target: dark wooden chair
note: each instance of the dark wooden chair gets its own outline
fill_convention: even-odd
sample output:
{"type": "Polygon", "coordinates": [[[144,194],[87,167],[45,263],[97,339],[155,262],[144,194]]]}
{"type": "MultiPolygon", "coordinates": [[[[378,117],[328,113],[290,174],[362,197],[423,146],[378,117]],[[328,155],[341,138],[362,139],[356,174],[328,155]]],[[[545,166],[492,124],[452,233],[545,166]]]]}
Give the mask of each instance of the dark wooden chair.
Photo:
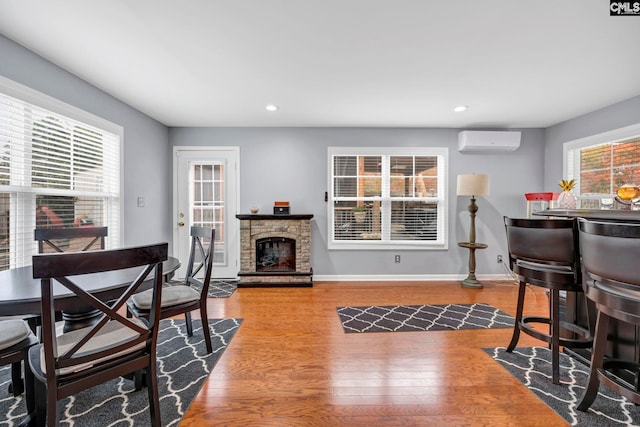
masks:
{"type": "Polygon", "coordinates": [[[33,255],[33,277],[41,280],[42,302],[42,331],[43,343],[32,347],[29,352],[29,363],[35,379],[36,405],[36,420],[38,425],[44,425],[46,411],[46,421],[49,426],[58,426],[58,414],[57,402],[66,397],[118,377],[145,370],[152,426],[161,426],[156,365],[156,353],[162,284],[162,262],[167,259],[168,243],[113,250],[33,255]],[[56,301],[53,294],[54,283],[64,287],[84,303],[93,307],[101,312],[101,316],[94,325],[57,335],[55,325],[56,301]],[[115,283],[123,283],[120,298],[106,304],[82,289],[80,284],[86,274],[113,272],[115,283]],[[152,284],[152,306],[148,319],[127,318],[121,310],[130,296],[145,282],[152,284]],[[139,271],[134,279],[130,269],[137,267],[139,271]]]}
{"type": "Polygon", "coordinates": [[[635,326],[636,332],[640,324],[640,277],[638,273],[638,260],[640,260],[640,224],[636,223],[589,221],[582,219],[578,221],[585,293],[587,298],[595,303],[597,314],[588,383],[577,409],[586,412],[597,397],[600,382],[636,404],[640,404],[640,366],[637,355],[628,358],[616,354],[615,358],[604,356],[608,345],[608,336],[612,319],[635,326]]]}
{"type": "MultiPolygon", "coordinates": [[[[108,234],[108,227],[92,227],[57,228],[51,229],[42,228],[34,230],[34,240],[38,242],[38,253],[84,252],[105,249],[105,239],[108,234]]],[[[85,306],[80,306],[77,311],[69,310],[65,313],[57,313],[56,319],[59,321],[64,319],[73,317],[80,313],[85,317],[87,311],[85,306]]],[[[39,327],[39,319],[28,321],[31,327],[35,321],[39,327]]],[[[97,311],[93,315],[100,315],[97,311]]]]}
{"type": "Polygon", "coordinates": [[[35,403],[33,389],[33,377],[26,363],[29,348],[38,343],[37,338],[24,320],[18,319],[0,320],[0,366],[11,364],[11,383],[8,391],[16,397],[26,391],[25,396],[26,407],[29,414],[33,413],[35,403]],[[24,362],[25,381],[22,378],[22,368],[24,362]]]}
{"type": "Polygon", "coordinates": [[[38,253],[63,252],[82,252],[92,250],[100,250],[105,249],[105,238],[108,234],[108,227],[95,227],[82,227],[68,228],[50,229],[42,228],[34,230],[34,238],[38,243],[38,253]]]}
{"type": "Polygon", "coordinates": [[[559,346],[574,348],[586,348],[591,346],[592,340],[590,331],[577,325],[571,321],[561,319],[560,308],[560,291],[582,293],[581,274],[579,258],[576,224],[573,219],[515,219],[504,217],[509,254],[509,263],[512,270],[518,277],[519,287],[514,329],[511,341],[506,351],[511,353],[517,345],[521,331],[550,345],[552,356],[552,382],[559,385],[559,346]],[[548,289],[550,302],[549,317],[523,315],[527,284],[548,289]],[[545,325],[543,330],[539,325],[545,325]]]}
{"type": "MultiPolygon", "coordinates": [[[[193,336],[193,331],[190,311],[199,310],[202,321],[202,326],[207,352],[211,354],[212,350],[210,331],[208,326],[207,303],[208,292],[212,271],[215,234],[215,229],[204,227],[190,227],[191,243],[190,256],[187,266],[185,281],[173,283],[163,289],[161,318],[168,318],[184,313],[188,336],[193,336]],[[202,279],[197,278],[201,274],[202,279]]],[[[132,296],[127,303],[127,308],[129,312],[137,317],[148,317],[151,304],[151,294],[147,291],[143,291],[132,296]]]]}

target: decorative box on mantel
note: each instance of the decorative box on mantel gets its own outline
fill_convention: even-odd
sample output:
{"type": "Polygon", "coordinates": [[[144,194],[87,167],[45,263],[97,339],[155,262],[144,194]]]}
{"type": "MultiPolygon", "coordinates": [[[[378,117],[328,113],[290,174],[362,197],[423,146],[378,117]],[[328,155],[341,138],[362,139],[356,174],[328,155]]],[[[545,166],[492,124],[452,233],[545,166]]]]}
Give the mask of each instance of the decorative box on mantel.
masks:
{"type": "Polygon", "coordinates": [[[238,287],[312,287],[311,248],[311,223],[312,214],[305,214],[283,215],[241,214],[236,216],[240,221],[240,266],[238,287]]]}

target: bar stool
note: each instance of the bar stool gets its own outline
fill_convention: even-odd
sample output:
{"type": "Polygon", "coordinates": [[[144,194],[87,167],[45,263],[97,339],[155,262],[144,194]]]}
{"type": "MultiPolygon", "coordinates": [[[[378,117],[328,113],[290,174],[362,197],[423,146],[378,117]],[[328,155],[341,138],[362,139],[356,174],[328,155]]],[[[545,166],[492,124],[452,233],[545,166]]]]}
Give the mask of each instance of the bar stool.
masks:
{"type": "Polygon", "coordinates": [[[605,352],[608,342],[609,325],[613,319],[640,327],[640,277],[638,273],[638,261],[640,257],[640,224],[634,223],[591,221],[579,219],[578,225],[586,296],[595,303],[597,314],[588,382],[581,400],[577,407],[580,411],[587,411],[597,396],[600,382],[636,404],[640,404],[640,365],[637,360],[624,360],[606,357],[605,352]]]}
{"type": "Polygon", "coordinates": [[[560,315],[560,291],[582,293],[581,276],[575,221],[571,219],[515,219],[504,217],[509,254],[510,267],[519,278],[519,288],[514,329],[511,341],[506,351],[511,353],[517,345],[521,331],[550,345],[552,356],[552,382],[559,385],[559,346],[574,348],[589,348],[593,342],[589,330],[562,319],[560,315]],[[550,301],[550,317],[532,316],[524,316],[523,311],[527,284],[548,289],[550,301]],[[535,325],[548,325],[548,329],[543,331],[535,325]]]}

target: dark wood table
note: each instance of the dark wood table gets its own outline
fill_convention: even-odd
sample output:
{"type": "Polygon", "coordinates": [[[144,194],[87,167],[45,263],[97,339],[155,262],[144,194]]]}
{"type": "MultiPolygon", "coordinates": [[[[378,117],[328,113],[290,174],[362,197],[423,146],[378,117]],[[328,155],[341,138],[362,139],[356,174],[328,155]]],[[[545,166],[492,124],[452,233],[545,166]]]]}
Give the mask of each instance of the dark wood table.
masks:
{"type": "MultiPolygon", "coordinates": [[[[0,271],[0,316],[8,316],[34,314],[41,314],[41,285],[39,279],[34,279],[31,265],[19,268],[0,271]]],[[[122,287],[129,284],[141,270],[141,268],[130,269],[92,274],[79,277],[77,281],[86,291],[95,292],[96,297],[105,301],[117,298],[122,291],[122,287]]],[[[75,321],[79,320],[78,316],[82,317],[83,309],[76,297],[60,284],[54,282],[54,293],[56,300],[56,308],[68,314],[64,321],[75,321]]],[[[165,278],[171,275],[180,267],[181,263],[177,258],[169,257],[167,261],[163,262],[163,274],[165,278]]]]}

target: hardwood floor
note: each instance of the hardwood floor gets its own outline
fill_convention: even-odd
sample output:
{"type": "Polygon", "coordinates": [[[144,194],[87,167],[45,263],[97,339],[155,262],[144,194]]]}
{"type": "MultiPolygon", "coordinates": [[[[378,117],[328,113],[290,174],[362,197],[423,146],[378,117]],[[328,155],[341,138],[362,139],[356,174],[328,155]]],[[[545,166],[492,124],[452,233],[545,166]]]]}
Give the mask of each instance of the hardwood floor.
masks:
{"type": "MultiPolygon", "coordinates": [[[[209,317],[243,317],[243,323],[183,419],[181,426],[477,426],[563,426],[568,424],[482,351],[483,347],[508,346],[512,329],[344,334],[335,307],[349,305],[441,304],[450,303],[488,303],[514,316],[518,286],[510,282],[484,282],[484,289],[465,289],[456,282],[316,282],[312,288],[240,288],[229,298],[209,298],[209,317]]],[[[527,312],[547,312],[547,297],[541,288],[529,287],[527,312]]],[[[538,341],[522,333],[519,346],[542,345],[538,341]]]]}

